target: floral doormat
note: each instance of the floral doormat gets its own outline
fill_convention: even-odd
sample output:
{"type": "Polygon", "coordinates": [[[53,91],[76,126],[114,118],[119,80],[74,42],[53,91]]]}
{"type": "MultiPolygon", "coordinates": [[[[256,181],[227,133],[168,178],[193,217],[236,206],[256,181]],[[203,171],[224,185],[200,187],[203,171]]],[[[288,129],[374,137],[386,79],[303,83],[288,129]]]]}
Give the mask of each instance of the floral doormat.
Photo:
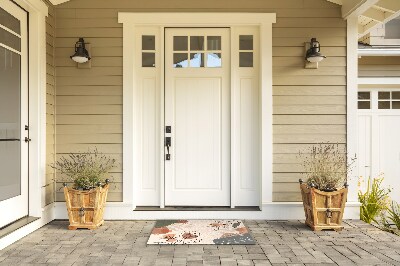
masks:
{"type": "Polygon", "coordinates": [[[148,244],[194,244],[207,245],[205,244],[228,245],[236,244],[243,245],[251,245],[255,244],[255,241],[250,234],[248,229],[241,220],[158,220],[156,223],[147,243],[148,244]]]}

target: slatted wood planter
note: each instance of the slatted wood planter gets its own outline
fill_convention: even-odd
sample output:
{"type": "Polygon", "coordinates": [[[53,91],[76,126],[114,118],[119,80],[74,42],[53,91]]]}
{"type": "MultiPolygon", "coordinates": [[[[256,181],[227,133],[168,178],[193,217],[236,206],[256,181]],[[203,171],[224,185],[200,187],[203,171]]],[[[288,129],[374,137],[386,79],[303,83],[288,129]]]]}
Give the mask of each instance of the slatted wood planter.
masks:
{"type": "Polygon", "coordinates": [[[347,197],[348,189],[344,188],[337,191],[330,192],[326,192],[313,188],[308,187],[307,184],[300,182],[300,187],[302,195],[303,203],[305,214],[306,219],[305,223],[314,231],[318,231],[328,229],[332,229],[340,232],[343,228],[342,223],[343,214],[346,201],[347,197]]]}
{"type": "Polygon", "coordinates": [[[104,185],[90,190],[78,190],[64,186],[64,192],[70,224],[68,229],[75,230],[79,228],[92,229],[96,229],[104,223],[103,216],[105,203],[106,201],[109,188],[109,184],[104,185]]]}

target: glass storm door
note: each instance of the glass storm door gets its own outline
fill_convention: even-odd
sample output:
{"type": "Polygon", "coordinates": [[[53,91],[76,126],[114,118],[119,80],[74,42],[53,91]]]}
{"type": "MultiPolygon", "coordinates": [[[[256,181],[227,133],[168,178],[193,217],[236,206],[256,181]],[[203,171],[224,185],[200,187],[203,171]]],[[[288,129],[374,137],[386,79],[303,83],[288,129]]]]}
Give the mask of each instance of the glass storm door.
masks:
{"type": "Polygon", "coordinates": [[[27,66],[28,68],[27,53],[27,13],[12,2],[8,0],[0,0],[0,228],[28,215],[28,138],[26,143],[24,138],[28,136],[28,131],[24,128],[28,123],[28,86],[27,81],[28,77],[27,66]]]}
{"type": "Polygon", "coordinates": [[[230,33],[228,28],[168,28],[165,32],[165,125],[172,128],[165,133],[166,141],[165,156],[165,206],[230,206],[230,40],[230,33]]]}

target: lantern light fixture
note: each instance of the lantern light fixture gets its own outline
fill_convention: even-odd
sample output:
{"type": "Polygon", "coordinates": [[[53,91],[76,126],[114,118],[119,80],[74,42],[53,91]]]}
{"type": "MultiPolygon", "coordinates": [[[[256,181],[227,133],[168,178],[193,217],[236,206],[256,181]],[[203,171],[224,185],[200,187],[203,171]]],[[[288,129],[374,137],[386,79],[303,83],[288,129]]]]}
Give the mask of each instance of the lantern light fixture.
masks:
{"type": "Polygon", "coordinates": [[[76,62],[80,64],[88,62],[91,58],[89,55],[89,53],[85,47],[85,43],[83,38],[81,36],[77,42],[76,41],[75,47],[75,51],[74,55],[70,56],[71,59],[76,62]]]}
{"type": "Polygon", "coordinates": [[[320,45],[316,38],[312,38],[310,42],[311,43],[306,43],[306,53],[305,60],[307,61],[306,64],[306,68],[314,68],[318,68],[318,62],[320,62],[327,57],[320,53],[320,45]],[[313,67],[310,67],[310,64],[308,63],[312,63],[313,67]],[[307,48],[308,45],[308,50],[307,48]]]}

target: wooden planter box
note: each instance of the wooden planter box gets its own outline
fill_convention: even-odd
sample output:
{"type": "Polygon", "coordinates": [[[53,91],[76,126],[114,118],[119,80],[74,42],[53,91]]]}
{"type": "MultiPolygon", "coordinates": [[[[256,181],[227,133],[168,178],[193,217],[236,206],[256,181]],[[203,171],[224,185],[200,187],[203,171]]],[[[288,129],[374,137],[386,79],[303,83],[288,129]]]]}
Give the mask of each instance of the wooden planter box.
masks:
{"type": "Polygon", "coordinates": [[[90,190],[78,190],[64,186],[64,192],[65,198],[69,219],[70,224],[68,228],[70,230],[75,230],[79,228],[96,229],[104,223],[103,216],[104,210],[104,206],[106,201],[109,188],[109,184],[107,184],[102,187],[101,186],[90,190]]]}
{"type": "Polygon", "coordinates": [[[331,192],[327,192],[321,191],[315,188],[311,188],[307,186],[307,184],[300,182],[300,186],[305,214],[306,219],[305,223],[314,231],[318,231],[326,229],[332,229],[340,232],[343,228],[342,223],[342,219],[345,205],[347,197],[348,189],[344,188],[337,191],[331,192]]]}

